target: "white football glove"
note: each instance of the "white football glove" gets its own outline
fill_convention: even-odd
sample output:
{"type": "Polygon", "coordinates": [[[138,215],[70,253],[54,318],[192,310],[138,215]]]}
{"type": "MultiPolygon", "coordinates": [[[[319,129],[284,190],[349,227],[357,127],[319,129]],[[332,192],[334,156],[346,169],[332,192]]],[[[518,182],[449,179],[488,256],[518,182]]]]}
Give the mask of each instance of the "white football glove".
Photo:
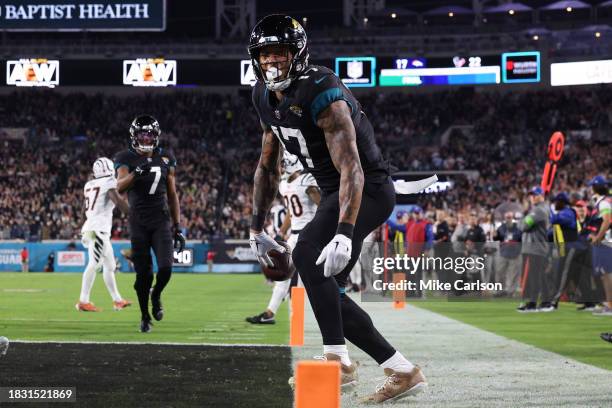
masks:
{"type": "Polygon", "coordinates": [[[325,263],[324,268],[324,276],[328,277],[336,275],[342,271],[348,264],[351,258],[352,246],[352,240],[345,235],[341,234],[336,234],[332,240],[328,243],[322,251],[316,262],[316,266],[325,263]]]}
{"type": "Polygon", "coordinates": [[[272,249],[277,249],[280,253],[284,253],[286,249],[281,245],[277,243],[274,239],[264,232],[256,233],[250,232],[250,237],[249,241],[251,248],[255,254],[260,264],[270,267],[273,267],[274,265],[272,261],[268,255],[268,251],[272,249]]]}

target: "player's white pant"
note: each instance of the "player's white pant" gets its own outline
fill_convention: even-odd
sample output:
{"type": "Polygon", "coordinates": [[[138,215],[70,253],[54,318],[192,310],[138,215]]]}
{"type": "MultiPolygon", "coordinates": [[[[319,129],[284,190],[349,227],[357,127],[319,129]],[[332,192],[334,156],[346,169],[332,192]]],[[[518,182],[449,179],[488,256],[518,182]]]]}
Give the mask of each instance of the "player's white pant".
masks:
{"type": "Polygon", "coordinates": [[[85,303],[89,303],[91,290],[96,276],[96,272],[102,267],[104,281],[109,292],[114,301],[118,301],[122,300],[117,288],[114,273],[116,264],[112,247],[110,240],[110,234],[101,232],[89,231],[85,231],[82,236],[82,243],[88,250],[89,260],[83,276],[80,302],[85,303]]]}
{"type": "MultiPolygon", "coordinates": [[[[279,281],[275,282],[272,294],[267,309],[272,311],[275,315],[283,300],[289,293],[291,283],[291,279],[288,279],[284,281],[279,281]]],[[[297,242],[298,234],[292,234],[287,241],[288,246],[293,250],[297,242]]],[[[301,280],[298,275],[298,286],[303,286],[301,280]]]]}
{"type": "Polygon", "coordinates": [[[361,287],[362,283],[362,269],[361,264],[358,260],[355,264],[351,271],[350,270],[349,276],[352,283],[353,284],[358,286],[361,287]]]}

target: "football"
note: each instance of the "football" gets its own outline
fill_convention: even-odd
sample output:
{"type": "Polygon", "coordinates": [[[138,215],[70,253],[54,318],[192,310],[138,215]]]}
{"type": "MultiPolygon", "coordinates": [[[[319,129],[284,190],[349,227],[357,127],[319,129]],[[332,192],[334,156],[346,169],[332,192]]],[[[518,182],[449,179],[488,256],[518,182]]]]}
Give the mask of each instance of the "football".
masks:
{"type": "Polygon", "coordinates": [[[285,247],[286,251],[281,253],[281,252],[274,249],[270,250],[268,253],[275,267],[270,267],[262,265],[262,270],[267,279],[274,281],[281,281],[290,279],[295,271],[295,267],[292,261],[291,250],[287,243],[283,241],[278,241],[279,244],[285,247]]]}

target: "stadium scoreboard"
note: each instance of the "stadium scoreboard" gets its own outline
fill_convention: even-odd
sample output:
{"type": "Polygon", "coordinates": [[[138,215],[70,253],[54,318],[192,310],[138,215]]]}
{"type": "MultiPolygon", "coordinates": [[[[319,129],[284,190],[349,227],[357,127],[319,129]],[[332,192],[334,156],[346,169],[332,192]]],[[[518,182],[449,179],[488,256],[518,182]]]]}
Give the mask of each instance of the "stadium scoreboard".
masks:
{"type": "Polygon", "coordinates": [[[374,87],[376,84],[376,57],[337,57],[335,60],[335,72],[344,84],[348,87],[374,87]]]}
{"type": "MultiPolygon", "coordinates": [[[[30,56],[0,60],[0,86],[20,87],[107,86],[154,87],[255,86],[256,80],[250,59],[181,59],[145,56],[122,59],[61,59],[44,56],[30,56]]],[[[333,66],[346,87],[417,87],[437,85],[465,85],[531,83],[540,83],[542,76],[540,53],[536,51],[506,53],[495,55],[473,55],[425,58],[405,56],[389,57],[339,57],[334,60],[320,60],[315,63],[325,66],[333,66]]],[[[559,86],[612,83],[612,60],[554,62],[549,65],[550,85],[559,86]]]]}
{"type": "Polygon", "coordinates": [[[519,53],[504,53],[500,55],[457,55],[450,57],[422,58],[416,58],[401,56],[389,58],[385,57],[378,59],[379,71],[379,86],[412,86],[435,85],[474,85],[525,82],[540,82],[540,62],[539,51],[519,53]]]}
{"type": "Polygon", "coordinates": [[[515,83],[536,82],[540,81],[540,52],[515,52],[513,53],[502,53],[503,83],[515,83]]]}

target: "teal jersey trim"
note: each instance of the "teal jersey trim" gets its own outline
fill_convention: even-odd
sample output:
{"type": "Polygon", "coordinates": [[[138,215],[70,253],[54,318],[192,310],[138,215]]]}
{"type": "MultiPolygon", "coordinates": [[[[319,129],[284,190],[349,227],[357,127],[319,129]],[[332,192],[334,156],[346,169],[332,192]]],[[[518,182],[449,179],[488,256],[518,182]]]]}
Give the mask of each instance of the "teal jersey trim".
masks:
{"type": "Polygon", "coordinates": [[[340,88],[337,87],[326,90],[317,95],[314,99],[311,105],[311,114],[313,122],[316,124],[317,120],[317,116],[332,103],[338,100],[344,100],[348,103],[351,108],[351,111],[353,111],[353,107],[347,99],[342,92],[340,88]]]}

